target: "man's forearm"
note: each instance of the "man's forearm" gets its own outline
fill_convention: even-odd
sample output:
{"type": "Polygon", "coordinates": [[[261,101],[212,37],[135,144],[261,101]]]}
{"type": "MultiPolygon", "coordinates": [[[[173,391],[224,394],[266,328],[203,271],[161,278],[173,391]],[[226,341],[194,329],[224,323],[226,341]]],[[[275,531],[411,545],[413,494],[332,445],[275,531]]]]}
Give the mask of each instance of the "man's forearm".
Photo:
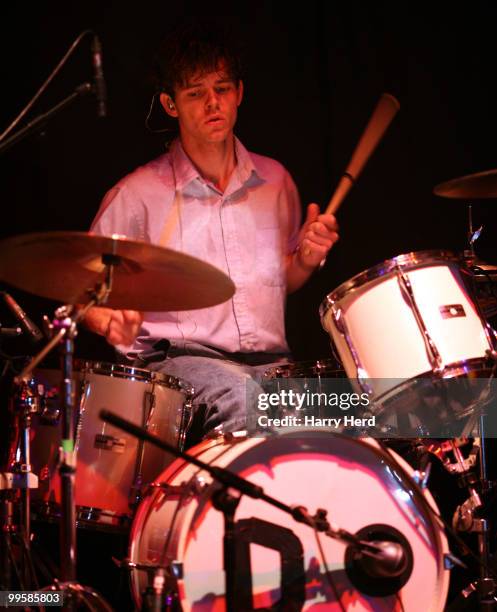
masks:
{"type": "Polygon", "coordinates": [[[301,288],[308,280],[317,267],[315,266],[310,266],[303,263],[299,256],[299,252],[295,250],[295,252],[287,256],[286,267],[287,293],[291,293],[301,288]]]}

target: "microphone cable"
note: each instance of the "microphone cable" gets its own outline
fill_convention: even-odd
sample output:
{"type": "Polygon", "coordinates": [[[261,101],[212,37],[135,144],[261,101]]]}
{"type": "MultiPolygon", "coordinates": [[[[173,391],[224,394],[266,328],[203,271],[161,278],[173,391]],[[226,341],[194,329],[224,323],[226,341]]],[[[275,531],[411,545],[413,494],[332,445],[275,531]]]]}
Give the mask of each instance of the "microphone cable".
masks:
{"type": "Polygon", "coordinates": [[[322,544],[319,531],[314,520],[312,526],[314,533],[315,537],[322,563],[324,567],[325,576],[328,583],[340,608],[341,612],[347,612],[341,600],[341,597],[339,593],[331,572],[329,568],[328,564],[322,544]]]}
{"type": "Polygon", "coordinates": [[[65,54],[32,98],[4,131],[0,135],[0,141],[1,143],[19,123],[25,116],[44,92],[65,64],[68,59],[86,36],[95,34],[92,30],[87,29],[80,34],[71,45],[65,54]]]}

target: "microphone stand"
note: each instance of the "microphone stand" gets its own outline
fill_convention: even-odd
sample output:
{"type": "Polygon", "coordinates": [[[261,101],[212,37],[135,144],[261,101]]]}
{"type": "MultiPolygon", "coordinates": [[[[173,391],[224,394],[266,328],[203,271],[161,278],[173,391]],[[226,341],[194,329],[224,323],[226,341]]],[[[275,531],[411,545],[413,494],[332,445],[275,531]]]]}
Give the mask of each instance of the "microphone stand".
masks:
{"type": "MultiPolygon", "coordinates": [[[[75,603],[80,597],[94,598],[98,609],[110,612],[110,607],[101,597],[90,589],[79,585],[76,580],[76,513],[74,492],[76,465],[74,406],[73,358],[74,352],[74,340],[77,334],[77,323],[82,320],[91,307],[106,303],[112,288],[114,266],[121,262],[120,257],[110,253],[102,256],[102,262],[105,266],[105,280],[97,285],[90,293],[90,300],[81,310],[77,310],[71,305],[63,305],[56,310],[53,325],[54,335],[44,348],[32,360],[14,380],[14,384],[22,387],[28,381],[33,370],[38,364],[57,344],[61,343],[62,365],[61,407],[62,421],[62,442],[60,452],[59,472],[61,487],[60,557],[61,561],[61,582],[57,581],[48,589],[61,590],[68,595],[68,601],[63,603],[67,610],[76,609],[75,603]]],[[[25,527],[26,534],[30,533],[29,513],[25,527]]]]}
{"type": "MultiPolygon", "coordinates": [[[[236,612],[236,595],[235,591],[236,565],[236,549],[234,515],[241,496],[244,494],[255,499],[260,499],[290,515],[296,521],[307,525],[331,538],[344,541],[363,554],[381,561],[381,556],[384,549],[380,543],[363,540],[352,533],[329,523],[326,518],[327,511],[319,508],[312,517],[304,506],[289,506],[266,494],[262,487],[251,482],[226,469],[210,465],[200,460],[196,457],[180,450],[144,429],[108,410],[100,410],[100,417],[103,421],[113,425],[123,430],[141,440],[148,442],[169,453],[188,462],[209,473],[215,480],[221,484],[221,488],[215,492],[213,499],[213,506],[224,514],[224,523],[225,531],[223,543],[223,559],[225,575],[226,603],[227,612],[236,612]],[[234,497],[228,489],[234,489],[240,493],[240,497],[234,497]]],[[[163,571],[163,566],[156,569],[163,571]]]]}
{"type": "Polygon", "coordinates": [[[73,92],[45,113],[39,115],[25,126],[0,143],[0,154],[5,152],[14,145],[34,133],[42,131],[46,124],[61,111],[69,106],[80,97],[92,92],[94,88],[88,81],[77,86],[73,92]]]}

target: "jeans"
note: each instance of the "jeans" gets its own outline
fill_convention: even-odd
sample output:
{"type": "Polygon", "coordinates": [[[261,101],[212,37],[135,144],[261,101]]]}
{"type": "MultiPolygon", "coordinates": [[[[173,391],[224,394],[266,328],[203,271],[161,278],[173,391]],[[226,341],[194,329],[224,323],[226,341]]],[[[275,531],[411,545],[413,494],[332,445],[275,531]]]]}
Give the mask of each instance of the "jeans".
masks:
{"type": "Polygon", "coordinates": [[[255,414],[258,394],[264,391],[260,385],[265,371],[274,366],[286,363],[291,359],[289,353],[229,353],[193,342],[185,342],[171,341],[162,352],[155,350],[145,351],[134,365],[170,375],[190,383],[194,388],[194,417],[204,436],[213,431],[222,432],[231,432],[245,429],[250,410],[255,414]],[[155,361],[149,362],[151,356],[155,361]]]}

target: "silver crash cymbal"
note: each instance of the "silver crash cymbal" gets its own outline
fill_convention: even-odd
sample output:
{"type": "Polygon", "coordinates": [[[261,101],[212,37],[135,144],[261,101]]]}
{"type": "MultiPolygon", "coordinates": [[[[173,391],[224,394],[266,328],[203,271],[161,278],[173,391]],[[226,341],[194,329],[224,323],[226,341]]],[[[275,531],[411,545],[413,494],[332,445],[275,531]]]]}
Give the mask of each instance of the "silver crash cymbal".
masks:
{"type": "Polygon", "coordinates": [[[40,296],[71,304],[88,303],[90,293],[97,283],[105,279],[105,268],[103,260],[111,256],[114,262],[112,290],[106,305],[113,308],[149,311],[173,311],[194,309],[212,306],[228,300],[235,293],[235,286],[228,276],[213,266],[191,256],[169,249],[119,236],[108,237],[78,232],[48,232],[14,236],[0,241],[0,279],[14,286],[40,296]]]}

